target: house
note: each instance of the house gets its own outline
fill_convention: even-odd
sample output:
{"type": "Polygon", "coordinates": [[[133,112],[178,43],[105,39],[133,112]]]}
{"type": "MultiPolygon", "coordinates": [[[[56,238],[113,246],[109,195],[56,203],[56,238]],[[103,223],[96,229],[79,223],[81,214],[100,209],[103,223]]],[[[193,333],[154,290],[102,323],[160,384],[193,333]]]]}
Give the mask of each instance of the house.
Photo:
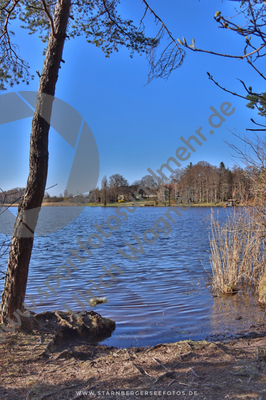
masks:
{"type": "Polygon", "coordinates": [[[226,204],[224,205],[228,207],[232,206],[236,206],[237,204],[237,200],[235,199],[229,199],[223,204],[226,204]]]}

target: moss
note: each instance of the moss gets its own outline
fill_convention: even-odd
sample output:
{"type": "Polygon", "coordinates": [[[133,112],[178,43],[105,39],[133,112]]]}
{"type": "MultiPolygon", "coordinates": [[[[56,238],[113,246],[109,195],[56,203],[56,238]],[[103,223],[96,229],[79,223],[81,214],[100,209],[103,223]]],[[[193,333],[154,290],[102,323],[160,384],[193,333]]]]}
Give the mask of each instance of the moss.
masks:
{"type": "Polygon", "coordinates": [[[91,299],[89,304],[90,304],[91,307],[93,307],[99,304],[103,304],[107,302],[107,299],[105,298],[94,298],[92,299],[91,299]]]}

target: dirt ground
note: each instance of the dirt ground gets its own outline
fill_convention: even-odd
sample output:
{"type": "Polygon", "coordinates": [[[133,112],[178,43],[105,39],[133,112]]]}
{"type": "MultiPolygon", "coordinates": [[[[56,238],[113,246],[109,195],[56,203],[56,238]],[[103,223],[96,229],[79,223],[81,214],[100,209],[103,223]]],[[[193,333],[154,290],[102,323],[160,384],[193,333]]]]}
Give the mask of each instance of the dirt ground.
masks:
{"type": "Polygon", "coordinates": [[[228,342],[202,342],[185,341],[169,344],[162,344],[149,348],[139,348],[119,349],[95,344],[80,340],[75,342],[71,339],[60,344],[53,352],[47,351],[47,344],[51,342],[52,334],[40,335],[38,331],[20,332],[6,334],[7,340],[0,344],[0,399],[16,400],[95,399],[189,399],[207,400],[224,399],[266,399],[266,336],[249,339],[239,339],[228,342]]]}

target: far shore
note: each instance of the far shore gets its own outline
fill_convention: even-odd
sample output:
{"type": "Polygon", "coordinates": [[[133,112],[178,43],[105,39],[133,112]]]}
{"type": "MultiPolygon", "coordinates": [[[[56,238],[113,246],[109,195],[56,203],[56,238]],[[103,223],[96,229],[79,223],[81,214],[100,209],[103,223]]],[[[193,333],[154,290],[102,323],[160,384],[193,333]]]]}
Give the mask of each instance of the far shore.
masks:
{"type": "MultiPolygon", "coordinates": [[[[74,207],[78,206],[87,207],[125,207],[125,206],[129,207],[133,207],[134,203],[130,202],[108,203],[105,205],[102,203],[78,203],[63,201],[58,202],[46,202],[42,203],[42,207],[74,207]]],[[[193,207],[225,207],[225,203],[193,203],[189,205],[189,206],[193,207]]],[[[140,207],[174,207],[177,205],[173,203],[169,205],[168,203],[164,204],[160,203],[156,205],[152,204],[147,204],[149,202],[145,203],[138,202],[140,207]]],[[[8,208],[11,207],[18,207],[18,203],[15,203],[11,205],[5,203],[3,206],[8,208]]],[[[239,204],[234,207],[244,207],[244,204],[239,204]]],[[[181,204],[181,206],[187,206],[187,204],[181,204]]]]}

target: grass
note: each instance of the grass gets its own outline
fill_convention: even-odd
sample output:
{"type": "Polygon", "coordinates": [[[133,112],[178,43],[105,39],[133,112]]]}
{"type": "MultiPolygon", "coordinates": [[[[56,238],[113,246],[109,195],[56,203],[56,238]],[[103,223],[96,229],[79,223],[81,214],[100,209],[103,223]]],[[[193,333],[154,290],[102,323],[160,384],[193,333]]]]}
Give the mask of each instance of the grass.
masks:
{"type": "Polygon", "coordinates": [[[249,216],[246,210],[233,209],[234,211],[227,220],[226,224],[220,225],[218,218],[215,219],[212,211],[211,222],[211,227],[210,244],[211,254],[210,259],[212,271],[212,284],[214,288],[219,289],[222,293],[231,294],[236,293],[240,288],[247,287],[253,287],[258,289],[259,284],[266,272],[265,263],[265,245],[264,240],[260,235],[258,227],[249,216]]]}
{"type": "MultiPolygon", "coordinates": [[[[96,203],[92,202],[84,203],[75,203],[70,201],[50,202],[44,201],[42,205],[45,206],[77,206],[102,207],[125,207],[123,206],[133,207],[135,204],[131,201],[117,202],[111,203],[107,203],[106,206],[102,203],[96,203]]],[[[221,207],[225,206],[223,202],[217,203],[208,202],[210,203],[199,203],[181,204],[181,206],[204,207],[221,207]]],[[[141,206],[147,205],[157,207],[169,207],[168,199],[166,202],[161,202],[156,205],[154,205],[154,200],[147,200],[143,201],[137,200],[135,201],[141,206]]],[[[178,206],[175,202],[171,202],[170,206],[173,207],[178,206]]],[[[18,206],[18,204],[14,204],[11,206],[18,206]]]]}
{"type": "Polygon", "coordinates": [[[111,203],[107,203],[106,206],[102,203],[96,203],[90,202],[85,204],[87,206],[94,207],[116,207],[131,206],[129,207],[134,206],[134,203],[130,202],[125,202],[123,203],[119,202],[111,203]]]}
{"type": "Polygon", "coordinates": [[[192,206],[197,207],[223,207],[224,205],[224,203],[222,202],[217,203],[213,203],[209,202],[211,203],[192,203],[191,206],[194,207],[192,206]]]}

